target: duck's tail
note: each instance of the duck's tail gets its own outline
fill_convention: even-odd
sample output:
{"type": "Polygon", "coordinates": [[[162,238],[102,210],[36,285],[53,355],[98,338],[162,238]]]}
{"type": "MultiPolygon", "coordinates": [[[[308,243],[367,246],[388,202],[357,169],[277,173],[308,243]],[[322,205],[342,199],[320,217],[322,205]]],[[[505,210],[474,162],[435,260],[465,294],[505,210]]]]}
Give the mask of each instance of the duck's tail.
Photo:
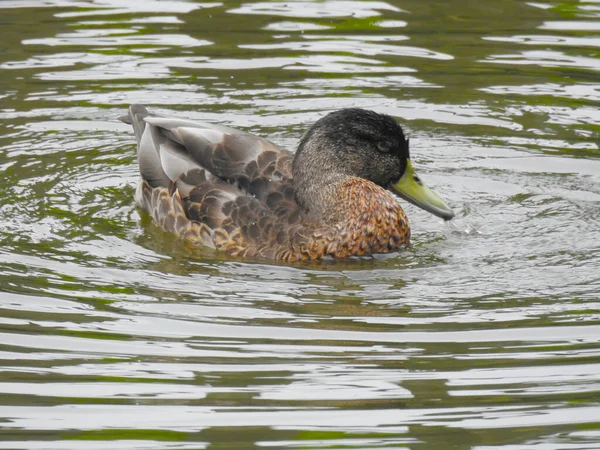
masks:
{"type": "Polygon", "coordinates": [[[120,116],[119,120],[127,124],[132,125],[134,130],[137,142],[139,143],[140,140],[146,125],[144,118],[152,115],[144,106],[137,104],[129,106],[128,115],[120,116]]]}

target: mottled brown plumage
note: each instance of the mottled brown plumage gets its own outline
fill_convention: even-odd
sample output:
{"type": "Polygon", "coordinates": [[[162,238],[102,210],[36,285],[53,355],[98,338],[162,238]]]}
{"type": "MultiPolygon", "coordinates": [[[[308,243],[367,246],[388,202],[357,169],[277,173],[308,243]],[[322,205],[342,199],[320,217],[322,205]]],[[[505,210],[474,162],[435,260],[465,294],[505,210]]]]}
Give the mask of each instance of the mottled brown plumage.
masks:
{"type": "Polygon", "coordinates": [[[137,204],[152,215],[153,220],[164,229],[198,245],[208,246],[235,256],[266,258],[287,261],[318,259],[328,256],[338,258],[396,251],[409,243],[410,233],[407,219],[396,198],[386,189],[402,177],[408,165],[408,144],[398,124],[391,117],[357,109],[341,110],[318,121],[305,135],[295,155],[261,138],[223,126],[152,115],[141,105],[132,105],[123,121],[132,124],[138,141],[138,159],[142,179],[135,196],[137,204]]]}

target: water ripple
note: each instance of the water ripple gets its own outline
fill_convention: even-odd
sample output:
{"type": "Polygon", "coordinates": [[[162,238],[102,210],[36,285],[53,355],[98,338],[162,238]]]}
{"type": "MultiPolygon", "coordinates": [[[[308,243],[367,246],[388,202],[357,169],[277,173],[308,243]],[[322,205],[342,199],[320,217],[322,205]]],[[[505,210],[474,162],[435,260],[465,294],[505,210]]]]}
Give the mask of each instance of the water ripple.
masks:
{"type": "Polygon", "coordinates": [[[368,2],[360,1],[354,1],[334,0],[324,3],[306,2],[300,1],[289,3],[275,2],[277,3],[267,3],[261,2],[247,3],[238,8],[231,9],[227,12],[234,14],[253,15],[268,15],[290,17],[323,18],[348,17],[349,16],[356,18],[365,18],[382,15],[380,11],[404,12],[403,10],[390,4],[385,2],[373,1],[368,2]]]}

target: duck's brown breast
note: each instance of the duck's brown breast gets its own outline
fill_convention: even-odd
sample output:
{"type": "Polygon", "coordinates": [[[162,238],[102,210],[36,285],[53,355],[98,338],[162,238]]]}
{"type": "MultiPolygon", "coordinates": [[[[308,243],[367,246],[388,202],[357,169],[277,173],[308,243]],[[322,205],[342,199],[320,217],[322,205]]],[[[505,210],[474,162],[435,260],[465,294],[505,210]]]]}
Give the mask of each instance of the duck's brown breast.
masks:
{"type": "Polygon", "coordinates": [[[298,229],[290,245],[290,253],[281,254],[281,258],[289,261],[313,259],[318,259],[328,256],[339,258],[397,251],[410,244],[410,230],[407,217],[395,197],[388,191],[366,180],[359,178],[350,178],[335,188],[336,206],[329,212],[334,221],[324,220],[324,224],[314,226],[312,230],[308,224],[298,229]]]}

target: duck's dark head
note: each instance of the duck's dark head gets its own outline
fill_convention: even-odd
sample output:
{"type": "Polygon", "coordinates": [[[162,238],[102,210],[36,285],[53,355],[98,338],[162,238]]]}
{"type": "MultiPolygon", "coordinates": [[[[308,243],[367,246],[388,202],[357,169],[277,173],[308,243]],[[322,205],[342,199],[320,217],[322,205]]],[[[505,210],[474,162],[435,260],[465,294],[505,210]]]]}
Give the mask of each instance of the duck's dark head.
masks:
{"type": "Polygon", "coordinates": [[[438,195],[422,183],[412,167],[409,152],[409,141],[405,137],[402,129],[393,117],[366,110],[350,108],[331,113],[317,121],[306,133],[301,140],[293,162],[293,170],[297,202],[308,211],[326,197],[329,186],[347,177],[358,177],[366,179],[393,192],[408,201],[446,220],[450,220],[454,216],[453,212],[438,195]]]}

